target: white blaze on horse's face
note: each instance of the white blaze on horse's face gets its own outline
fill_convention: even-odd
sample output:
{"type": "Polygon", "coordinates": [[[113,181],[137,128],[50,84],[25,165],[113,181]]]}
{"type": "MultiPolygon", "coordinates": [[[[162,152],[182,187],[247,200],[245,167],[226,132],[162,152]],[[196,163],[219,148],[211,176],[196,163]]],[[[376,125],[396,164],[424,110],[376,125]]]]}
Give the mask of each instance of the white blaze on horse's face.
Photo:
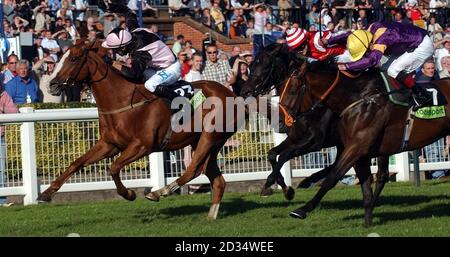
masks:
{"type": "Polygon", "coordinates": [[[55,68],[53,73],[51,74],[49,82],[50,81],[51,81],[56,77],[63,67],[64,65],[65,60],[67,59],[70,54],[70,50],[68,50],[61,58],[59,62],[57,64],[55,68]]]}

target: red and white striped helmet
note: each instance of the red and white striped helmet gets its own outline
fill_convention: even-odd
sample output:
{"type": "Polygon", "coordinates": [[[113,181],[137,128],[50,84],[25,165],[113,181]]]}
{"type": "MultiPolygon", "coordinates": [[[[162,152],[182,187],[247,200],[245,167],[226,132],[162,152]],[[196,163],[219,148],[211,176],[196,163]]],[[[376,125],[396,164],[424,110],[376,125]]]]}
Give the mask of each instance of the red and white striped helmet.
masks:
{"type": "Polygon", "coordinates": [[[289,50],[293,50],[299,46],[304,43],[307,37],[307,31],[303,29],[299,28],[291,28],[293,29],[288,29],[286,32],[286,40],[289,47],[289,50]]]}
{"type": "Polygon", "coordinates": [[[132,39],[132,36],[130,32],[126,30],[122,29],[118,30],[114,30],[110,32],[106,38],[106,40],[102,43],[102,47],[107,48],[117,48],[122,47],[130,43],[132,39]]]}

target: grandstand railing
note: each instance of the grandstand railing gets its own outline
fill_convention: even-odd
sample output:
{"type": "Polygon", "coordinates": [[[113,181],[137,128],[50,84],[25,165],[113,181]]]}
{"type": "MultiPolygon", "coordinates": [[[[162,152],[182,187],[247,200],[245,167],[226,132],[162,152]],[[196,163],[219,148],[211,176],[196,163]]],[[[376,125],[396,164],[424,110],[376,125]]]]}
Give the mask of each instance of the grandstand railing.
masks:
{"type": "MultiPolygon", "coordinates": [[[[46,189],[57,176],[66,170],[70,163],[87,151],[98,139],[98,113],[96,108],[38,110],[28,107],[23,107],[18,114],[0,114],[0,124],[5,127],[5,144],[2,148],[6,152],[0,155],[5,176],[5,184],[0,186],[0,196],[24,195],[24,204],[34,204],[39,193],[46,189]]],[[[218,162],[227,182],[238,181],[264,180],[272,170],[267,159],[267,151],[285,139],[285,134],[274,133],[263,116],[255,114],[253,119],[249,121],[246,129],[238,132],[228,141],[219,154],[218,162]]],[[[159,188],[173,181],[184,172],[185,167],[188,163],[184,161],[184,149],[176,151],[161,153],[154,153],[125,167],[121,172],[124,185],[131,188],[148,187],[159,188]]],[[[116,189],[108,171],[113,159],[107,159],[101,162],[84,168],[72,176],[61,188],[59,192],[89,191],[93,190],[116,189]]],[[[292,177],[305,177],[323,168],[333,162],[335,153],[333,149],[325,149],[319,152],[312,153],[294,159],[284,165],[281,171],[287,183],[291,184],[292,177]]],[[[400,153],[391,158],[390,172],[397,172],[397,181],[408,181],[411,167],[407,153],[400,153]]],[[[447,158],[438,157],[420,165],[422,170],[438,170],[450,168],[450,163],[447,158]]],[[[189,183],[194,184],[210,183],[206,177],[202,175],[189,183]]],[[[433,146],[442,150],[444,146],[438,144],[433,146]]],[[[372,171],[376,173],[376,166],[372,166],[372,171]]],[[[355,173],[352,169],[349,174],[355,173]]]]}

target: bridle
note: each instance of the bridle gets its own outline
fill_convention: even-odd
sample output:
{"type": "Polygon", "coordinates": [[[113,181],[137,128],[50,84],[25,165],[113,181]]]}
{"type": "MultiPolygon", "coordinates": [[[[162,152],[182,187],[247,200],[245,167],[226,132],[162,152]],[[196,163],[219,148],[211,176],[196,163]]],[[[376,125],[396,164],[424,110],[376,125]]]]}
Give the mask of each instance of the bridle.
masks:
{"type": "Polygon", "coordinates": [[[247,94],[254,96],[263,95],[264,95],[268,93],[275,88],[279,88],[279,86],[283,83],[284,79],[280,81],[279,80],[280,76],[277,71],[276,73],[275,70],[276,62],[273,61],[270,68],[268,72],[269,76],[265,76],[265,79],[261,82],[255,85],[254,89],[247,94]],[[270,80],[274,81],[278,81],[280,82],[278,82],[271,85],[272,86],[265,87],[269,81],[270,80]],[[278,76],[274,76],[274,75],[278,75],[278,76]]]}
{"type": "MultiPolygon", "coordinates": [[[[353,79],[359,77],[361,73],[354,75],[346,71],[342,71],[338,70],[335,78],[333,82],[323,94],[319,98],[316,102],[312,104],[310,108],[303,112],[298,113],[300,108],[296,106],[302,103],[304,99],[306,92],[311,90],[309,85],[305,77],[306,71],[306,66],[302,66],[299,71],[294,71],[286,82],[282,93],[280,97],[279,106],[284,115],[284,122],[287,127],[291,127],[295,123],[296,119],[302,116],[307,115],[315,110],[318,106],[323,105],[324,102],[339,83],[341,78],[341,73],[346,76],[353,79]],[[300,94],[301,98],[294,103],[296,103],[293,108],[288,108],[283,104],[283,100],[285,93],[290,86],[290,80],[295,76],[299,80],[301,84],[300,94]]],[[[347,112],[352,108],[358,104],[363,102],[368,99],[361,99],[356,101],[348,106],[341,112],[341,116],[347,112]]],[[[373,95],[375,96],[379,94],[373,95]]]]}
{"type": "Polygon", "coordinates": [[[302,103],[306,94],[306,91],[309,91],[310,88],[307,86],[306,81],[301,74],[301,72],[294,70],[286,81],[284,85],[285,85],[281,94],[280,95],[279,103],[278,104],[284,116],[284,122],[287,127],[291,127],[295,122],[297,118],[309,112],[309,111],[298,114],[300,108],[298,105],[302,103]],[[286,93],[290,87],[292,78],[299,80],[301,85],[300,88],[300,95],[296,99],[293,107],[288,107],[282,102],[285,97],[286,93]]]}
{"type": "MultiPolygon", "coordinates": [[[[82,58],[81,63],[81,65],[76,69],[75,70],[75,75],[71,74],[67,77],[67,79],[61,84],[65,87],[72,86],[76,83],[86,83],[90,85],[90,84],[102,81],[103,80],[107,77],[109,70],[109,65],[106,65],[106,71],[105,73],[100,79],[96,80],[87,79],[80,81],[76,79],[79,75],[81,71],[83,66],[87,63],[88,59],[88,55],[90,51],[94,51],[95,50],[91,48],[95,43],[95,41],[93,41],[90,46],[84,49],[82,55],[76,57],[72,57],[70,61],[73,62],[78,62],[80,58],[82,58]]],[[[92,74],[96,73],[98,69],[98,62],[95,62],[96,66],[95,70],[92,74]]]]}

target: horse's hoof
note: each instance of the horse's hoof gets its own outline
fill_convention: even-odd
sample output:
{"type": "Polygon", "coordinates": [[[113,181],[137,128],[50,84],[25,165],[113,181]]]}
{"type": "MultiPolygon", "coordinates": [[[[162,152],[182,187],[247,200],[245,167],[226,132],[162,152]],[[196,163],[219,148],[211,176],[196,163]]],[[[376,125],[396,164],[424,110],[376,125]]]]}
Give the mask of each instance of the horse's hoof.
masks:
{"type": "Polygon", "coordinates": [[[132,201],[134,201],[136,199],[136,195],[135,191],[131,190],[128,190],[128,195],[127,200],[132,201]]]}
{"type": "Polygon", "coordinates": [[[145,195],[145,199],[146,198],[152,201],[158,202],[160,199],[160,198],[159,194],[153,193],[155,192],[150,192],[150,193],[145,195]]]}
{"type": "Polygon", "coordinates": [[[144,190],[144,196],[149,194],[150,192],[151,194],[151,189],[153,188],[150,187],[145,187],[144,190]]]}
{"type": "Polygon", "coordinates": [[[289,201],[293,199],[295,195],[295,192],[293,188],[289,186],[287,190],[288,191],[284,191],[284,195],[287,200],[289,200],[289,201]]]}
{"type": "Polygon", "coordinates": [[[294,218],[305,219],[307,217],[306,212],[300,209],[297,209],[297,210],[290,212],[289,215],[294,218]]]}
{"type": "Polygon", "coordinates": [[[37,202],[40,203],[48,203],[52,201],[50,200],[52,200],[50,195],[46,194],[42,193],[44,194],[42,194],[37,198],[37,202]]]}
{"type": "Polygon", "coordinates": [[[260,194],[261,197],[267,197],[273,194],[273,192],[272,188],[268,187],[269,188],[263,188],[260,194]]]}

